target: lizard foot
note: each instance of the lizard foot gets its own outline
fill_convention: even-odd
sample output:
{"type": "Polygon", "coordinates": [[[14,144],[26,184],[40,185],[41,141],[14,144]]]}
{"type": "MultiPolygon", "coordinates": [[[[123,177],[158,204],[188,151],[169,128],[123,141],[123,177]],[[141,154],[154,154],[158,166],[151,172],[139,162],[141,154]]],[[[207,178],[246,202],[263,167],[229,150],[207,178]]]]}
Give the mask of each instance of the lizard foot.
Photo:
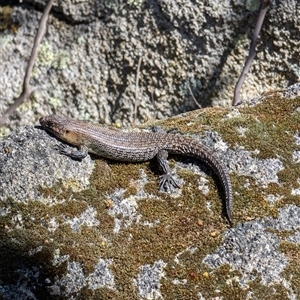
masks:
{"type": "Polygon", "coordinates": [[[60,154],[69,156],[73,153],[72,152],[73,149],[64,144],[57,144],[59,145],[55,145],[54,149],[58,151],[60,154]]]}
{"type": "Polygon", "coordinates": [[[179,184],[178,184],[172,176],[173,175],[167,174],[165,174],[161,176],[161,181],[160,179],[159,187],[161,191],[165,191],[167,190],[171,192],[173,188],[180,188],[179,184]]]}

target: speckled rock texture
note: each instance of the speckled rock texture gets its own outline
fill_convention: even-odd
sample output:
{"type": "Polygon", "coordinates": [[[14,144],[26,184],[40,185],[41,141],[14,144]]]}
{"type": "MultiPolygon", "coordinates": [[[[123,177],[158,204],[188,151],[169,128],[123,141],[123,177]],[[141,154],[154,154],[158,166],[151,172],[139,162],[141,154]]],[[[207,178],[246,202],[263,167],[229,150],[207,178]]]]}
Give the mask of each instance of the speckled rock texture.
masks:
{"type": "Polygon", "coordinates": [[[0,298],[5,299],[156,299],[296,299],[300,298],[300,154],[300,85],[295,85],[287,90],[273,91],[247,105],[231,108],[208,108],[186,113],[166,120],[158,124],[166,129],[177,128],[179,134],[189,135],[212,149],[228,168],[233,188],[234,203],[233,208],[234,225],[230,228],[222,213],[222,195],[219,185],[210,169],[202,163],[193,159],[177,156],[171,157],[172,171],[182,187],[170,194],[158,191],[159,173],[156,161],[135,164],[116,162],[89,156],[81,161],[75,161],[59,154],[54,148],[60,142],[37,126],[22,127],[0,141],[0,298]]]}
{"type": "MultiPolygon", "coordinates": [[[[68,0],[55,2],[49,19],[47,31],[40,48],[31,83],[36,90],[30,99],[20,107],[9,123],[11,129],[21,125],[34,124],[40,116],[52,112],[69,115],[77,118],[109,123],[116,122],[127,126],[133,122],[134,107],[137,103],[137,122],[144,122],[150,119],[160,119],[197,108],[191,94],[204,106],[211,105],[227,105],[232,102],[233,90],[248,55],[250,41],[259,11],[259,0],[205,1],[103,0],[91,0],[87,1],[68,0]],[[142,58],[139,75],[138,92],[136,97],[136,83],[138,60],[142,58]]],[[[272,0],[257,46],[258,52],[242,91],[242,100],[250,99],[270,89],[282,89],[300,79],[299,56],[300,5],[298,0],[272,0]]],[[[21,91],[24,72],[44,5],[46,0],[24,0],[20,3],[16,1],[1,1],[0,12],[1,27],[0,36],[0,115],[21,91]]],[[[3,136],[8,130],[1,129],[3,136]]]]}
{"type": "Polygon", "coordinates": [[[53,152],[54,142],[50,143],[47,134],[43,130],[28,126],[17,130],[11,135],[1,142],[2,146],[1,169],[2,178],[1,183],[2,192],[0,195],[0,202],[6,199],[11,195],[15,201],[22,201],[33,198],[48,204],[47,199],[41,199],[40,193],[37,189],[37,182],[34,181],[38,173],[38,184],[45,186],[52,186],[54,182],[63,179],[66,184],[76,190],[85,189],[89,184],[89,177],[92,173],[93,167],[92,161],[87,159],[84,170],[81,163],[74,161],[66,161],[60,156],[50,162],[47,157],[53,152]],[[16,161],[20,167],[12,173],[11,171],[16,165],[16,161]],[[30,150],[24,153],[24,148],[30,150]],[[10,174],[10,176],[2,176],[5,174],[10,174]]]}

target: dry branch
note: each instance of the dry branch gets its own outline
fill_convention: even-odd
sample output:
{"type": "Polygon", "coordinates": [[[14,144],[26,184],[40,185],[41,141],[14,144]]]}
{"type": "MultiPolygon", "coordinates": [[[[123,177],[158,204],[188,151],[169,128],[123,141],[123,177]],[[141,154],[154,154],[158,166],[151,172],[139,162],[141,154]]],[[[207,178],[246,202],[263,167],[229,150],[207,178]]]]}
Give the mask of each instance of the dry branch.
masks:
{"type": "Polygon", "coordinates": [[[257,43],[259,33],[260,33],[263,22],[267,11],[270,5],[270,0],[262,0],[262,4],[258,19],[256,25],[252,38],[250,46],[248,58],[246,62],[242,72],[236,85],[234,93],[234,98],[233,105],[237,105],[241,102],[240,97],[240,91],[253,60],[256,54],[255,48],[257,43]]]}
{"type": "Polygon", "coordinates": [[[30,58],[27,66],[23,83],[23,90],[20,96],[16,98],[14,102],[4,113],[1,117],[0,122],[0,126],[4,126],[10,116],[31,94],[33,90],[30,86],[30,80],[32,71],[36,58],[39,46],[44,35],[46,30],[47,21],[48,19],[49,13],[53,4],[53,0],[49,0],[44,10],[39,26],[34,42],[34,45],[32,49],[30,58]]]}

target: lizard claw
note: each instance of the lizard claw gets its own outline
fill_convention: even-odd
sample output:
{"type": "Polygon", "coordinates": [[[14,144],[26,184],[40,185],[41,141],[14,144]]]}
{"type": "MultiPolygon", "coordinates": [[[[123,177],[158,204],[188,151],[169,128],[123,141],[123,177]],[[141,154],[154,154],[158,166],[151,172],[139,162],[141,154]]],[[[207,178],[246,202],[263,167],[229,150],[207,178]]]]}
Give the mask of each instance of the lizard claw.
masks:
{"type": "Polygon", "coordinates": [[[57,149],[60,154],[68,156],[76,160],[81,160],[87,156],[88,152],[88,148],[84,146],[80,147],[80,149],[78,150],[70,147],[64,144],[60,144],[54,147],[57,149]]]}
{"type": "Polygon", "coordinates": [[[59,144],[54,147],[60,154],[69,156],[71,154],[72,150],[71,148],[64,144],[59,144]]]}
{"type": "Polygon", "coordinates": [[[161,176],[161,179],[159,185],[160,190],[163,191],[167,190],[172,191],[173,188],[180,188],[180,187],[173,177],[169,174],[165,174],[161,176]]]}

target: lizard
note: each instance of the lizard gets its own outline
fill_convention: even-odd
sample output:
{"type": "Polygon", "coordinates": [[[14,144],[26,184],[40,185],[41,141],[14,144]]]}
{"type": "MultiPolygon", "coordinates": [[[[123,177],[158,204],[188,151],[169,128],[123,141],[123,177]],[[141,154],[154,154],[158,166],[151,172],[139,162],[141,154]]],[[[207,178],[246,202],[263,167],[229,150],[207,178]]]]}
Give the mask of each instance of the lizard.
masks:
{"type": "Polygon", "coordinates": [[[118,161],[127,162],[140,162],[149,160],[156,157],[163,174],[160,181],[159,187],[162,190],[167,186],[179,187],[172,176],[168,161],[168,154],[177,154],[196,158],[202,161],[210,167],[211,167],[219,179],[224,192],[225,200],[225,208],[226,216],[230,224],[233,224],[232,215],[232,205],[233,199],[231,182],[228,173],[224,164],[210,149],[199,142],[189,137],[160,130],[153,132],[127,132],[114,129],[114,130],[98,125],[83,121],[72,119],[68,117],[56,115],[49,115],[39,119],[39,121],[43,129],[70,145],[77,146],[77,150],[61,143],[58,147],[60,154],[66,155],[74,159],[81,160],[90,153],[106,158],[118,161]]]}

